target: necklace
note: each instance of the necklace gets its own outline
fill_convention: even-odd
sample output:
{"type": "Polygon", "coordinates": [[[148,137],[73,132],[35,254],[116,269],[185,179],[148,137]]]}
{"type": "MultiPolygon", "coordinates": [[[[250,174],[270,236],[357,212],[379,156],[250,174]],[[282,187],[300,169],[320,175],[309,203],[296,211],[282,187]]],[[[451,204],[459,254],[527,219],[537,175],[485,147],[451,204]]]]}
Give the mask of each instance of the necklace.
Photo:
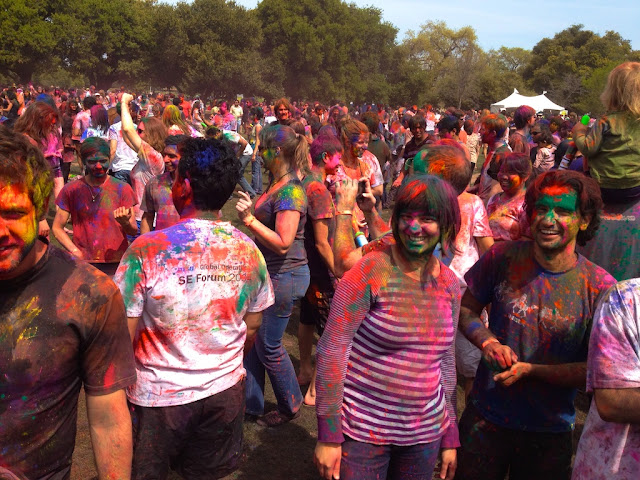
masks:
{"type": "Polygon", "coordinates": [[[101,193],[101,189],[98,185],[98,189],[96,193],[94,195],[93,191],[93,187],[85,180],[84,181],[85,185],[89,188],[90,194],[92,198],[92,203],[95,203],[96,199],[99,195],[101,193]]]}
{"type": "Polygon", "coordinates": [[[269,189],[273,186],[275,185],[282,179],[286,176],[291,173],[293,173],[293,170],[290,170],[288,171],[276,180],[274,181],[269,185],[269,189]]]}

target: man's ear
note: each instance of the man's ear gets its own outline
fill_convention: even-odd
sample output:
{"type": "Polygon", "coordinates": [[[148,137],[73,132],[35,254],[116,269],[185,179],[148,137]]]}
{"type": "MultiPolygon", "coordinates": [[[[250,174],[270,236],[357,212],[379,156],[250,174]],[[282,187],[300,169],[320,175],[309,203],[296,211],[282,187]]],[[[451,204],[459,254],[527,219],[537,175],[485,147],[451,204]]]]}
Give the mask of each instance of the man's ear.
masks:
{"type": "Polygon", "coordinates": [[[582,216],[581,214],[581,222],[579,227],[581,231],[585,231],[589,226],[593,217],[591,216],[593,215],[582,216]]]}
{"type": "Polygon", "coordinates": [[[190,179],[182,177],[177,171],[176,173],[176,177],[174,181],[176,185],[179,198],[185,200],[192,196],[192,188],[190,184],[190,179]]]}

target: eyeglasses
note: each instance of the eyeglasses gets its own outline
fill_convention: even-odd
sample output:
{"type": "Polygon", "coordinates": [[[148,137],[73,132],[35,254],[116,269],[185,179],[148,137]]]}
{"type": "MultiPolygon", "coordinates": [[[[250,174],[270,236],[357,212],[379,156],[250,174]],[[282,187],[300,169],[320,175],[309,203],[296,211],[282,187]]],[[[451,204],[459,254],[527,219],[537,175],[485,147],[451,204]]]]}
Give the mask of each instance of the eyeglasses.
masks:
{"type": "Polygon", "coordinates": [[[535,135],[541,134],[541,131],[532,131],[531,134],[532,136],[535,135]]]}
{"type": "Polygon", "coordinates": [[[140,134],[144,133],[145,129],[138,128],[137,131],[138,134],[140,134]]]}

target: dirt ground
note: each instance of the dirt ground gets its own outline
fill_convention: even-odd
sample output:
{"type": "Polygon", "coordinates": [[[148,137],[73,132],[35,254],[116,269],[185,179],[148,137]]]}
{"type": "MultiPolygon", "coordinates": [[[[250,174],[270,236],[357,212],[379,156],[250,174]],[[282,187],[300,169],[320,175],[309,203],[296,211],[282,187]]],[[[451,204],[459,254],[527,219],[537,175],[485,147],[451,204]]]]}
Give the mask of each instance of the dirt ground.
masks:
{"type": "MultiPolygon", "coordinates": [[[[296,420],[276,429],[263,428],[254,423],[244,423],[244,445],[240,469],[233,474],[228,476],[224,480],[279,480],[283,479],[304,480],[318,480],[318,476],[312,458],[316,441],[317,427],[314,408],[303,407],[301,416],[296,420]]],[[[80,395],[78,424],[71,480],[84,480],[97,478],[91,442],[87,422],[84,394],[80,395]]],[[[296,307],[285,334],[284,343],[297,370],[299,363],[298,345],[296,336],[299,320],[299,313],[296,307]]],[[[579,394],[576,403],[578,412],[574,437],[574,452],[582,429],[589,404],[588,398],[583,394],[579,394]]],[[[239,228],[244,228],[237,218],[235,211],[235,201],[231,201],[223,208],[223,216],[239,228]]],[[[275,408],[275,402],[271,386],[267,382],[266,393],[267,402],[266,411],[275,408]]],[[[465,407],[462,389],[458,386],[458,416],[465,407]]],[[[168,479],[175,480],[182,478],[171,472],[168,479]]],[[[387,219],[391,212],[383,211],[383,216],[387,219]]],[[[54,215],[53,206],[50,212],[50,221],[54,215]]]]}

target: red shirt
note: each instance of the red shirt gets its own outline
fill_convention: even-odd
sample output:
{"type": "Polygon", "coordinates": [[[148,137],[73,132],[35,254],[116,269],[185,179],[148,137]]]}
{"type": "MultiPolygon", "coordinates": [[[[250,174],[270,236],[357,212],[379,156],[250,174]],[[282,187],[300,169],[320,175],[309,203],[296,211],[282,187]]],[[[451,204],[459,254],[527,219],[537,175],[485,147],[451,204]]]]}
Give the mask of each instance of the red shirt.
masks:
{"type": "Polygon", "coordinates": [[[134,193],[131,187],[125,183],[108,176],[104,183],[99,187],[89,185],[83,177],[64,186],[57,198],[56,205],[63,210],[70,213],[73,227],[73,242],[81,251],[85,260],[92,263],[114,263],[119,262],[128,246],[128,241],[124,230],[115,219],[113,211],[119,207],[131,207],[136,204],[134,193]]]}

